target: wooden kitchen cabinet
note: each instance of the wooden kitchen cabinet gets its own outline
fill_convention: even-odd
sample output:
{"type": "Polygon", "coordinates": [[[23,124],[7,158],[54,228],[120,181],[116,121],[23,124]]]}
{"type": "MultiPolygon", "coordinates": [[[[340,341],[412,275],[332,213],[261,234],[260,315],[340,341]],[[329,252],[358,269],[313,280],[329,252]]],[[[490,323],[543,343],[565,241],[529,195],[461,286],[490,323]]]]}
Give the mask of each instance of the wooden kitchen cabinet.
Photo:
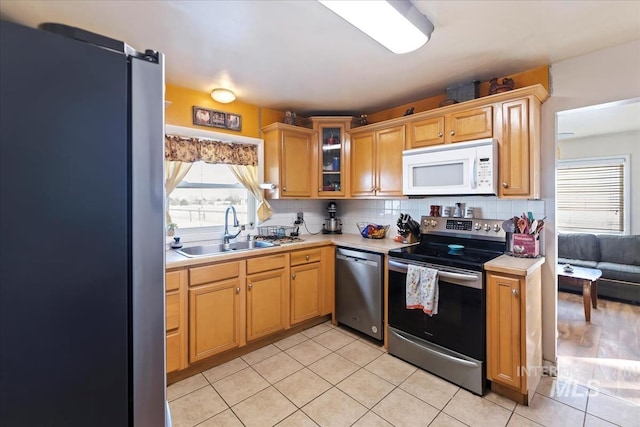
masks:
{"type": "Polygon", "coordinates": [[[165,279],[166,298],[165,302],[166,322],[166,367],[167,373],[180,370],[187,367],[187,310],[187,274],[186,270],[179,270],[166,272],[165,279]]]}
{"type": "Polygon", "coordinates": [[[247,291],[246,295],[247,315],[247,342],[288,328],[289,301],[288,292],[288,259],[285,253],[271,256],[252,258],[247,259],[247,291]]]}
{"type": "Polygon", "coordinates": [[[335,320],[335,247],[332,245],[321,248],[322,278],[322,285],[321,290],[322,294],[321,303],[321,311],[320,315],[325,315],[332,314],[332,320],[335,320]]]}
{"type": "Polygon", "coordinates": [[[487,107],[476,108],[455,112],[450,114],[432,117],[429,117],[419,120],[407,123],[408,145],[409,148],[418,148],[449,143],[453,143],[485,138],[489,138],[493,136],[493,106],[485,106],[487,107]]]}
{"type": "Polygon", "coordinates": [[[291,251],[290,286],[290,321],[291,325],[319,316],[321,312],[322,296],[322,250],[318,248],[303,250],[291,251]]]}
{"type": "Polygon", "coordinates": [[[350,155],[351,175],[351,197],[393,197],[402,196],[402,153],[404,149],[405,135],[405,126],[401,125],[372,131],[351,133],[350,155]]]}
{"type": "Polygon", "coordinates": [[[538,266],[528,274],[524,271],[521,275],[490,271],[487,275],[487,376],[491,383],[492,391],[510,398],[522,404],[530,404],[542,373],[541,312],[541,270],[538,266]]]}
{"type": "Polygon", "coordinates": [[[189,362],[193,363],[221,352],[241,346],[245,340],[244,332],[244,262],[237,261],[189,269],[189,362]]]}
{"type": "Polygon", "coordinates": [[[501,103],[497,121],[501,123],[501,138],[499,138],[499,196],[506,198],[529,198],[538,199],[540,195],[540,113],[541,105],[539,100],[533,96],[501,103]]]}
{"type": "Polygon", "coordinates": [[[313,197],[317,194],[316,189],[316,170],[318,164],[314,140],[315,130],[279,123],[274,123],[262,129],[264,142],[264,181],[274,184],[276,188],[272,190],[265,190],[265,196],[270,199],[289,198],[302,198],[313,197]]]}
{"type": "Polygon", "coordinates": [[[347,130],[350,129],[352,117],[311,117],[312,123],[317,136],[317,157],[319,162],[317,166],[318,174],[317,196],[320,198],[330,198],[345,197],[348,193],[348,169],[347,156],[349,141],[347,130]]]}
{"type": "Polygon", "coordinates": [[[447,127],[447,141],[453,143],[493,137],[493,106],[485,106],[487,107],[476,108],[457,112],[447,115],[445,119],[447,127]]]}

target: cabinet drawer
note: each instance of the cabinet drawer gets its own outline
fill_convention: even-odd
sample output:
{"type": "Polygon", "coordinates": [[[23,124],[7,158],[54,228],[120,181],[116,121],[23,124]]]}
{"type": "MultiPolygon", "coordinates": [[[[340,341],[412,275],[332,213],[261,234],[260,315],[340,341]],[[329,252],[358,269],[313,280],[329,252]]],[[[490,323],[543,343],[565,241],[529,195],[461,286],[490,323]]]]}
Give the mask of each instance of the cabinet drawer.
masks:
{"type": "Polygon", "coordinates": [[[207,266],[203,267],[191,268],[189,270],[189,282],[190,286],[228,279],[238,277],[240,273],[240,264],[238,261],[232,262],[207,266]]]}
{"type": "Polygon", "coordinates": [[[166,330],[169,331],[180,327],[180,293],[168,295],[166,297],[166,330]]]}
{"type": "Polygon", "coordinates": [[[286,263],[285,254],[280,254],[278,255],[269,256],[247,259],[247,274],[251,274],[277,269],[284,268],[286,263]]]}
{"type": "Polygon", "coordinates": [[[166,339],[166,367],[167,373],[170,372],[176,371],[180,369],[181,355],[181,340],[182,334],[178,332],[177,333],[167,334],[166,339]]]}
{"type": "Polygon", "coordinates": [[[315,262],[319,262],[321,259],[321,249],[317,249],[303,250],[291,252],[291,258],[290,265],[292,266],[310,263],[315,262]]]}
{"type": "Polygon", "coordinates": [[[166,273],[165,284],[166,291],[171,291],[178,290],[180,287],[180,279],[181,271],[172,271],[174,272],[170,272],[166,273]]]}

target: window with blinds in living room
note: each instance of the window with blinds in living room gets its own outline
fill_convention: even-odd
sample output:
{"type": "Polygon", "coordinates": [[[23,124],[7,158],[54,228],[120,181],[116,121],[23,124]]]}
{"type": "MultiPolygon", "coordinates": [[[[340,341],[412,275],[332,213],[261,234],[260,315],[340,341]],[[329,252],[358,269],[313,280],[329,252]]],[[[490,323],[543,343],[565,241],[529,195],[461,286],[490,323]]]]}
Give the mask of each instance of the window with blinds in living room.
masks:
{"type": "Polygon", "coordinates": [[[620,234],[625,234],[629,228],[628,214],[629,162],[629,155],[612,157],[566,160],[558,161],[557,180],[557,227],[560,232],[574,232],[620,234]]]}

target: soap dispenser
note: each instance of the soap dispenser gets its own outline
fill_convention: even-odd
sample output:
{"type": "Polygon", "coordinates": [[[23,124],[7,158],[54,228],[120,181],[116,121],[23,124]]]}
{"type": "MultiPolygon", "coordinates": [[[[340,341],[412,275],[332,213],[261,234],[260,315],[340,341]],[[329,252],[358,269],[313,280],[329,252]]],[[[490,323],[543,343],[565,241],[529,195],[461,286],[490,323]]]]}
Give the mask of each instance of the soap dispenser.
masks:
{"type": "Polygon", "coordinates": [[[173,240],[175,241],[171,242],[171,248],[176,249],[182,248],[183,246],[182,242],[180,241],[180,237],[174,237],[173,240]]]}

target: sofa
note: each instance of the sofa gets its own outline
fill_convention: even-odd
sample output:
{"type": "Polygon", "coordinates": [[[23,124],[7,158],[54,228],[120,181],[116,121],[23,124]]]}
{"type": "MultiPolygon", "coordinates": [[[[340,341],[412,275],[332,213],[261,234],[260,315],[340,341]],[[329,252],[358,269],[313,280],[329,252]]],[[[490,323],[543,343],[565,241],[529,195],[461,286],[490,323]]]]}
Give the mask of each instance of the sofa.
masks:
{"type": "MultiPolygon", "coordinates": [[[[591,268],[596,268],[602,271],[602,275],[598,282],[598,298],[602,297],[640,305],[640,235],[617,235],[572,233],[558,234],[558,263],[591,268]]],[[[582,292],[572,286],[563,283],[562,276],[558,281],[559,290],[574,291],[582,292]]]]}

